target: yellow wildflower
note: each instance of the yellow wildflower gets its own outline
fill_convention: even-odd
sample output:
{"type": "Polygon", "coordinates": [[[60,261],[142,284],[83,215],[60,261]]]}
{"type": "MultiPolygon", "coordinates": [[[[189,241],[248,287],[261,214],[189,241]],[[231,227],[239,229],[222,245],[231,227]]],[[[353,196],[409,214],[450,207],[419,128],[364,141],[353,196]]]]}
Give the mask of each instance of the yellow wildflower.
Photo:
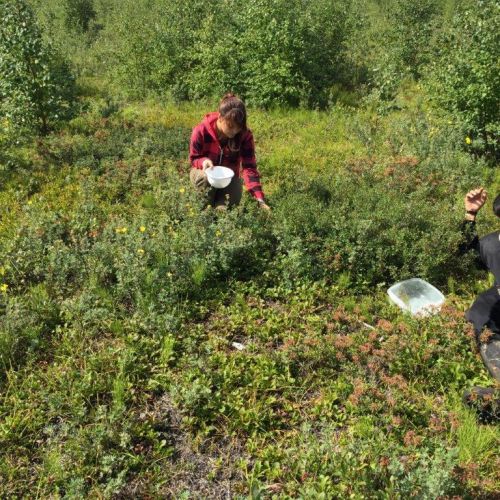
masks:
{"type": "Polygon", "coordinates": [[[8,289],[8,284],[4,283],[1,285],[0,286],[0,291],[4,293],[6,293],[8,289]]]}
{"type": "Polygon", "coordinates": [[[143,255],[145,253],[144,249],[140,248],[137,250],[137,252],[139,255],[143,255]]]}
{"type": "Polygon", "coordinates": [[[179,193],[183,194],[185,191],[185,189],[186,188],[182,187],[179,189],[179,193]]]}
{"type": "Polygon", "coordinates": [[[465,139],[466,144],[470,145],[472,142],[471,138],[468,135],[465,139]]]}
{"type": "Polygon", "coordinates": [[[217,230],[215,234],[216,234],[216,237],[220,237],[222,234],[223,233],[219,230],[217,230]]]}
{"type": "Polygon", "coordinates": [[[146,231],[146,227],[144,226],[140,226],[139,230],[140,232],[144,232],[146,231]]]}
{"type": "Polygon", "coordinates": [[[128,230],[127,227],[121,227],[116,229],[116,233],[120,234],[124,234],[127,233],[128,230]]]}

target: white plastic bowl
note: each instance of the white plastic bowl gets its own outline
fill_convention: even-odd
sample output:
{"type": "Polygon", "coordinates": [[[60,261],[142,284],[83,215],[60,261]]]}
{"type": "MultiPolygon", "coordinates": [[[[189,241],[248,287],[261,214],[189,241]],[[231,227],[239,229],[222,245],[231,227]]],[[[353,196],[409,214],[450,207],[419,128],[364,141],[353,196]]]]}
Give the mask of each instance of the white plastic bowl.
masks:
{"type": "Polygon", "coordinates": [[[395,284],[388,289],[388,293],[390,300],[402,309],[411,313],[412,315],[421,317],[430,315],[438,312],[445,300],[444,295],[439,290],[429,283],[419,278],[413,278],[395,284]]]}
{"type": "Polygon", "coordinates": [[[219,189],[227,187],[230,183],[234,175],[234,171],[229,168],[222,166],[216,166],[206,169],[206,173],[208,181],[212,187],[219,189]]]}

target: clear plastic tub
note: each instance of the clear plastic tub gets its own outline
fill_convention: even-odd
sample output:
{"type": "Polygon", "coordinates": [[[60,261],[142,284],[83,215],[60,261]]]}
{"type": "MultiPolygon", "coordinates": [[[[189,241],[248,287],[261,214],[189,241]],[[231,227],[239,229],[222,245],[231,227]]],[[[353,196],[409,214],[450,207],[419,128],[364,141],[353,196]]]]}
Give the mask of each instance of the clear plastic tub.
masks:
{"type": "Polygon", "coordinates": [[[404,310],[409,312],[415,316],[426,316],[437,313],[440,309],[445,300],[444,296],[439,290],[429,283],[419,278],[413,278],[395,284],[388,289],[388,294],[391,301],[404,310]]]}

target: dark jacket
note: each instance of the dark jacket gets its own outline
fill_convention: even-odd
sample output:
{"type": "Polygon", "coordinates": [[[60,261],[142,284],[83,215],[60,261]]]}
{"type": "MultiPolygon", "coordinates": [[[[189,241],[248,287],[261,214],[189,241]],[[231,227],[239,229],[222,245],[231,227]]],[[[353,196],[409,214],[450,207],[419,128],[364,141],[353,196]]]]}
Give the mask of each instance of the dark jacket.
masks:
{"type": "Polygon", "coordinates": [[[495,285],[478,296],[472,306],[466,313],[466,317],[474,326],[476,334],[479,335],[485,326],[489,328],[493,333],[500,334],[500,231],[491,233],[479,239],[476,230],[476,226],[474,221],[465,221],[462,228],[465,239],[464,243],[461,248],[461,252],[473,251],[476,255],[478,266],[489,271],[494,275],[495,281],[495,285]]]}

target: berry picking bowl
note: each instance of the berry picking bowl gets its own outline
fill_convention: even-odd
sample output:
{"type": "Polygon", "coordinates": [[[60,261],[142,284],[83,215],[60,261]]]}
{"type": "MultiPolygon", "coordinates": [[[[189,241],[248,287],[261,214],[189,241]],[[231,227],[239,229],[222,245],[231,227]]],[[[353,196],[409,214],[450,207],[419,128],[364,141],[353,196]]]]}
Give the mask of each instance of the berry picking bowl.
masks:
{"type": "Polygon", "coordinates": [[[234,171],[229,168],[222,166],[215,166],[205,170],[209,184],[214,188],[221,189],[227,187],[230,183],[234,175],[234,171]]]}

